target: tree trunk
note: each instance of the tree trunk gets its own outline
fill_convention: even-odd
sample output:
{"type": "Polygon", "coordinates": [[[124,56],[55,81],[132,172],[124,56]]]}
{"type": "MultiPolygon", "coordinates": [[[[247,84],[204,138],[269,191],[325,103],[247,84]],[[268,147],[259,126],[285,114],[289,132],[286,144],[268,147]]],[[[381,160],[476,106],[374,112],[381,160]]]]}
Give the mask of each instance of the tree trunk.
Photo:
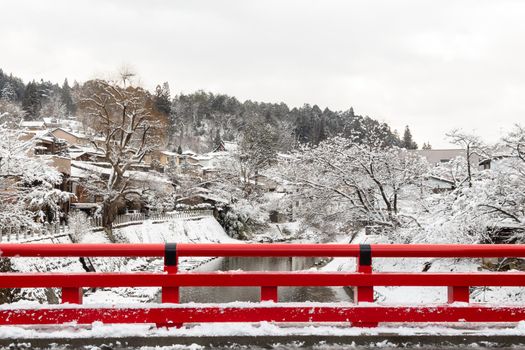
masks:
{"type": "Polygon", "coordinates": [[[470,147],[471,146],[467,145],[467,151],[466,149],[467,155],[467,165],[468,177],[469,187],[472,187],[472,182],[471,165],[471,158],[470,147]]]}
{"type": "Polygon", "coordinates": [[[115,219],[116,215],[116,211],[114,207],[114,203],[109,199],[105,199],[103,203],[102,212],[102,223],[103,229],[111,243],[116,243],[116,240],[112,230],[112,224],[115,219]]]}

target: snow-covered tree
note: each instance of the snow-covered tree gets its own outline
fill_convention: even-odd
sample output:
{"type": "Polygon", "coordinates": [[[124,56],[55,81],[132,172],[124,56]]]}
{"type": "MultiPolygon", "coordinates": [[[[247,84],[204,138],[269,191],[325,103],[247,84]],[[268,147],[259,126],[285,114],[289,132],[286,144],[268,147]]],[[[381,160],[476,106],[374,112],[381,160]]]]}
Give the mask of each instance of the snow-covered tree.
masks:
{"type": "Polygon", "coordinates": [[[66,117],[68,112],[66,106],[63,101],[61,96],[57,93],[54,93],[45,101],[40,110],[39,113],[41,117],[49,117],[53,118],[62,119],[66,117]]]}
{"type": "Polygon", "coordinates": [[[5,127],[14,128],[18,127],[20,123],[23,119],[25,115],[25,112],[18,103],[14,102],[8,100],[0,99],[0,123],[3,123],[5,127]]]}
{"type": "Polygon", "coordinates": [[[7,82],[4,86],[0,92],[0,100],[11,102],[12,102],[16,101],[17,97],[16,91],[13,85],[9,82],[7,82]]]}
{"type": "Polygon", "coordinates": [[[293,185],[297,191],[297,197],[310,213],[317,212],[340,222],[379,225],[395,228],[412,219],[408,211],[402,209],[402,200],[413,193],[409,190],[420,187],[424,175],[427,171],[428,164],[420,157],[403,149],[392,147],[384,148],[379,140],[376,144],[357,144],[348,139],[336,137],[323,142],[316,147],[305,147],[284,162],[281,168],[277,170],[276,175],[283,174],[284,179],[293,185]],[[317,208],[310,208],[312,204],[317,208]]]}
{"type": "Polygon", "coordinates": [[[0,175],[1,179],[0,196],[0,203],[2,207],[0,214],[0,228],[17,227],[38,227],[37,222],[54,222],[58,221],[61,209],[60,204],[69,199],[69,194],[56,188],[62,181],[61,174],[56,170],[47,164],[47,159],[43,157],[37,157],[31,156],[32,141],[20,141],[20,131],[10,128],[4,123],[0,123],[0,175]]]}
{"type": "Polygon", "coordinates": [[[102,210],[103,224],[110,237],[112,224],[118,212],[119,206],[128,198],[142,193],[141,189],[133,185],[133,177],[129,172],[131,167],[140,163],[147,154],[158,148],[161,143],[161,137],[165,124],[156,113],[151,96],[142,88],[124,85],[130,80],[127,75],[122,79],[124,86],[102,80],[89,81],[84,85],[81,100],[81,107],[83,112],[90,121],[92,128],[98,132],[101,140],[92,141],[93,146],[102,154],[110,166],[109,177],[102,174],[93,174],[92,180],[88,185],[91,191],[103,196],[103,206],[102,210]]]}
{"type": "MultiPolygon", "coordinates": [[[[418,219],[422,225],[416,229],[399,232],[407,242],[484,243],[488,243],[505,239],[511,242],[525,242],[525,159],[522,154],[525,144],[525,128],[517,126],[503,138],[503,144],[496,146],[497,152],[489,152],[480,146],[482,142],[476,137],[461,137],[461,145],[470,145],[472,154],[481,150],[485,153],[494,153],[499,155],[491,160],[500,164],[482,171],[468,172],[468,163],[463,156],[446,163],[432,169],[431,173],[453,181],[455,189],[442,193],[427,195],[419,208],[418,219]],[[498,235],[502,228],[510,231],[503,236],[498,235]]],[[[472,169],[476,168],[471,164],[472,169]]]]}

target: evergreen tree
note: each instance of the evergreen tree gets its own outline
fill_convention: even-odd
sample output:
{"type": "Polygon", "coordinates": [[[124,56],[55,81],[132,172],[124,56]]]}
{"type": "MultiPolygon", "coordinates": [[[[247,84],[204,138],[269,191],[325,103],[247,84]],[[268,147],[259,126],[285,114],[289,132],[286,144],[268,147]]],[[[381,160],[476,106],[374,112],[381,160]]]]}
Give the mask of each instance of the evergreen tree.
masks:
{"type": "Polygon", "coordinates": [[[156,88],[154,102],[157,109],[158,110],[163,113],[167,116],[170,116],[171,112],[171,101],[169,84],[166,82],[162,84],[162,88],[159,84],[156,88]]]}
{"type": "Polygon", "coordinates": [[[417,149],[418,147],[417,143],[414,142],[412,136],[412,135],[408,126],[406,126],[405,129],[402,142],[402,147],[408,149],[417,149]]]}
{"type": "Polygon", "coordinates": [[[37,84],[33,81],[27,84],[24,94],[24,97],[22,103],[23,108],[26,112],[29,119],[34,119],[37,117],[40,107],[40,95],[37,86],[37,84]]]}
{"type": "Polygon", "coordinates": [[[60,97],[61,95],[61,100],[65,107],[68,115],[72,115],[75,114],[76,110],[76,106],[73,100],[70,86],[69,86],[67,78],[66,78],[62,86],[60,97]]]}
{"type": "Polygon", "coordinates": [[[432,148],[431,144],[428,142],[427,142],[423,144],[422,149],[425,150],[431,150],[432,148]]]}
{"type": "Polygon", "coordinates": [[[17,99],[17,95],[13,85],[8,81],[4,85],[0,92],[0,99],[5,100],[3,101],[13,102],[17,99]]]}
{"type": "Polygon", "coordinates": [[[182,154],[183,153],[181,145],[179,143],[178,149],[177,147],[177,152],[178,154],[182,154]]]}

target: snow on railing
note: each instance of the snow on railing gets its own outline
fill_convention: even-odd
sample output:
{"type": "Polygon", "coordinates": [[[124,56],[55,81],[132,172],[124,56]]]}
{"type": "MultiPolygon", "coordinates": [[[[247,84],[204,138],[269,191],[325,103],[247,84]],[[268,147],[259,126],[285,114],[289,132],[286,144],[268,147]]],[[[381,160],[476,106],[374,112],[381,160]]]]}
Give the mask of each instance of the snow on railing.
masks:
{"type": "Polygon", "coordinates": [[[65,273],[47,272],[0,273],[0,288],[61,288],[63,306],[54,305],[22,306],[18,304],[0,309],[0,325],[35,324],[90,324],[94,322],[111,323],[154,323],[160,326],[180,326],[184,323],[219,322],[339,322],[360,327],[375,327],[380,322],[411,323],[456,322],[519,322],[525,319],[524,305],[470,303],[470,286],[525,287],[525,273],[512,271],[502,272],[398,272],[373,271],[373,265],[375,258],[525,258],[525,245],[470,245],[376,244],[215,244],[167,243],[162,244],[0,244],[2,255],[9,258],[26,257],[149,257],[164,258],[164,271],[65,273]],[[178,258],[183,257],[343,257],[356,260],[356,271],[234,271],[190,272],[178,270],[178,258]],[[260,287],[260,303],[233,303],[179,304],[179,290],[185,287],[260,287]],[[106,288],[135,287],[161,287],[161,305],[157,304],[90,304],[81,306],[84,288],[106,288]],[[375,287],[447,287],[449,298],[443,303],[398,305],[377,303],[374,294],[375,287]],[[355,287],[354,302],[326,303],[279,303],[279,287],[333,287],[355,287]]]}
{"type": "MultiPolygon", "coordinates": [[[[71,233],[70,227],[63,223],[56,223],[52,224],[46,223],[37,229],[26,227],[6,227],[0,229],[0,242],[9,242],[13,241],[20,242],[26,242],[48,238],[62,237],[71,233]]],[[[118,215],[113,223],[113,227],[117,228],[135,224],[140,224],[147,220],[151,220],[155,222],[160,222],[178,219],[189,219],[213,216],[213,210],[191,210],[163,213],[157,213],[147,216],[143,213],[138,213],[118,215]]],[[[102,229],[102,217],[89,218],[89,223],[91,230],[102,229]]]]}
{"type": "Polygon", "coordinates": [[[11,242],[9,241],[26,242],[44,238],[54,238],[63,236],[67,235],[70,231],[68,226],[63,223],[55,223],[53,224],[45,223],[38,228],[21,226],[13,227],[5,227],[0,230],[0,242],[4,241],[11,242]]]}

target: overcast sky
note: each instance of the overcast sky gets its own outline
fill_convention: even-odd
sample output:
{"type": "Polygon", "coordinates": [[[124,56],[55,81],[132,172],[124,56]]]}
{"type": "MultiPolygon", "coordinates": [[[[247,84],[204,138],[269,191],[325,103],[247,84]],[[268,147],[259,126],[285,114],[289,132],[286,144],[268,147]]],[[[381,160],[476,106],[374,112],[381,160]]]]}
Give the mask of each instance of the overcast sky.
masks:
{"type": "Polygon", "coordinates": [[[449,0],[379,1],[294,1],[280,0],[138,1],[2,0],[0,4],[0,68],[26,80],[42,78],[62,83],[65,77],[80,81],[113,72],[123,65],[128,65],[138,72],[144,85],[150,89],[167,80],[173,94],[201,89],[230,94],[239,98],[270,102],[285,102],[293,107],[308,103],[343,111],[353,105],[356,113],[370,116],[389,123],[401,132],[408,124],[419,144],[428,141],[435,147],[447,147],[443,134],[454,127],[475,131],[489,141],[494,141],[515,123],[525,120],[525,1],[455,1],[449,0]]]}

